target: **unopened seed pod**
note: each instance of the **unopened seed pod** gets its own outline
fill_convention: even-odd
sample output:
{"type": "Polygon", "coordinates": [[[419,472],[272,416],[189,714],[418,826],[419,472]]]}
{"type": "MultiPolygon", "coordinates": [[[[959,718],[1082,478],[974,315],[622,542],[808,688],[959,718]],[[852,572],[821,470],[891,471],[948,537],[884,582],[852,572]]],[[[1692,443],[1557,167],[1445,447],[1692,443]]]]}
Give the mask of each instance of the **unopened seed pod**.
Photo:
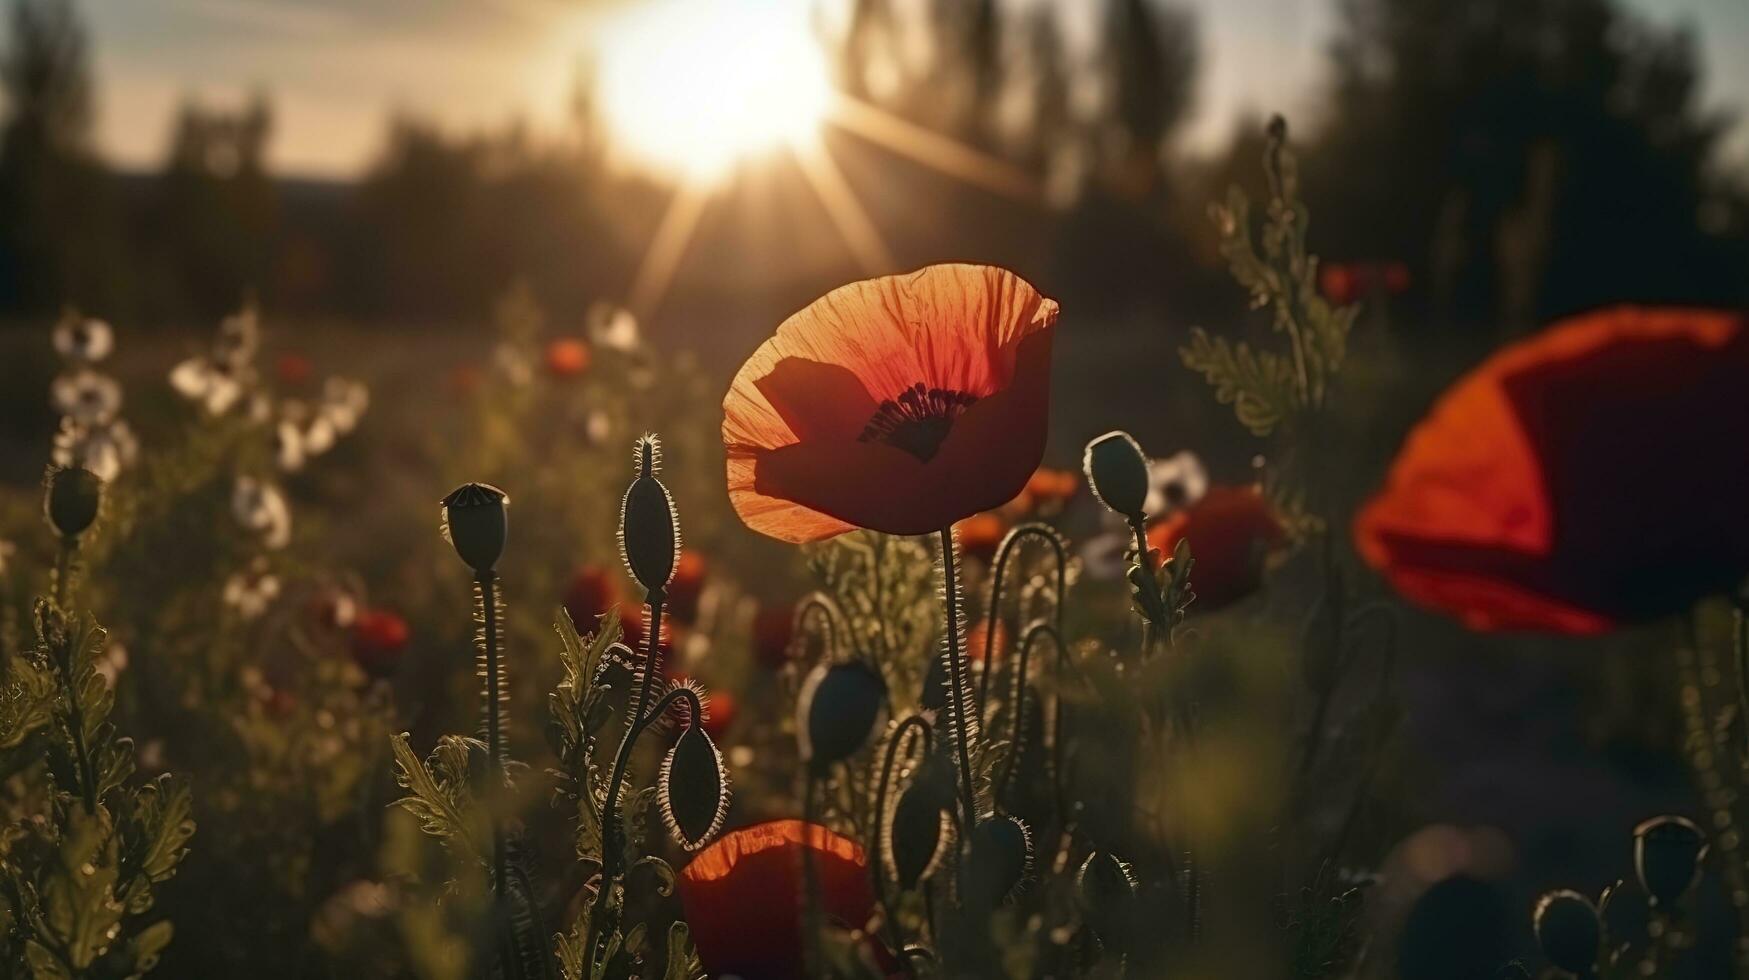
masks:
{"type": "Polygon", "coordinates": [[[669,833],[688,851],[696,850],[720,831],[727,815],[730,796],[728,775],[719,750],[701,724],[688,724],[664,759],[658,783],[659,804],[669,833]]]}
{"type": "Polygon", "coordinates": [[[1681,816],[1665,815],[1646,820],[1634,830],[1634,855],[1636,876],[1655,906],[1667,906],[1678,902],[1697,882],[1709,845],[1703,832],[1695,823],[1681,816]]]}
{"type": "Polygon", "coordinates": [[[1556,968],[1578,976],[1590,976],[1595,969],[1602,941],[1601,921],[1596,906],[1585,896],[1572,890],[1559,890],[1545,894],[1537,903],[1533,918],[1536,939],[1546,958],[1556,968]]]}
{"type": "Polygon", "coordinates": [[[1141,519],[1145,514],[1144,509],[1150,486],[1149,463],[1141,448],[1129,434],[1121,431],[1113,431],[1095,439],[1087,445],[1084,458],[1084,470],[1091,488],[1105,506],[1127,519],[1141,519]]]}
{"type": "Polygon", "coordinates": [[[884,680],[875,669],[858,660],[835,665],[821,664],[810,673],[798,697],[798,736],[801,757],[818,771],[849,757],[870,743],[885,721],[887,689],[884,680]]]}
{"type": "Polygon", "coordinates": [[[1031,873],[1033,858],[1033,847],[1030,830],[1017,817],[987,817],[975,826],[970,836],[968,853],[961,866],[960,885],[962,901],[970,903],[973,907],[998,905],[1015,896],[1025,885],[1031,873]]]}
{"type": "Polygon", "coordinates": [[[45,497],[45,514],[52,528],[63,537],[74,538],[86,531],[95,521],[101,507],[103,483],[91,470],[76,466],[55,469],[49,474],[47,491],[45,497]]]}
{"type": "Polygon", "coordinates": [[[495,486],[483,483],[468,483],[456,488],[441,501],[441,530],[464,563],[478,574],[493,571],[503,552],[508,534],[508,496],[495,486]]]}
{"type": "Polygon", "coordinates": [[[674,575],[680,544],[679,528],[672,500],[666,488],[657,477],[661,460],[660,440],[654,435],[645,435],[636,442],[634,461],[638,472],[622,500],[620,540],[622,558],[631,575],[650,593],[662,594],[674,575]]]}
{"type": "Polygon", "coordinates": [[[937,870],[951,849],[952,821],[934,787],[920,778],[906,788],[898,797],[887,825],[887,837],[883,845],[888,866],[901,888],[912,891],[937,870]]]}

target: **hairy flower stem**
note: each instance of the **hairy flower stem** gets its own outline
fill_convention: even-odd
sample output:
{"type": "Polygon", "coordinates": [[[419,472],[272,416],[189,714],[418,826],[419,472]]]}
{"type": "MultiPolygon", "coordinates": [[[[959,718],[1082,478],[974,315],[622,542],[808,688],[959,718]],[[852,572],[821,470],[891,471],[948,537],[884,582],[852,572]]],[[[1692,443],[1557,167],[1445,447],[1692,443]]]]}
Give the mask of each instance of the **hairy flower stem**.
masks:
{"type": "Polygon", "coordinates": [[[68,605],[71,600],[73,571],[79,546],[79,539],[73,536],[61,535],[54,580],[54,599],[56,607],[64,611],[68,611],[68,605]]]}
{"type": "MultiPolygon", "coordinates": [[[[1128,519],[1135,538],[1138,563],[1146,573],[1143,577],[1149,588],[1155,590],[1158,597],[1158,588],[1156,572],[1151,563],[1144,517],[1137,515],[1128,519]]],[[[1152,623],[1143,616],[1141,628],[1140,656],[1145,660],[1151,657],[1154,648],[1155,634],[1152,623]]],[[[1160,600],[1155,606],[1165,606],[1164,597],[1160,596],[1160,600]]],[[[1167,615],[1171,615],[1172,611],[1168,610],[1167,615]]]]}
{"type": "MultiPolygon", "coordinates": [[[[810,976],[818,976],[825,972],[825,965],[821,932],[822,928],[821,901],[812,848],[805,839],[801,852],[803,896],[803,941],[804,963],[810,976]]],[[[818,819],[817,802],[819,781],[814,768],[808,767],[803,793],[803,835],[812,835],[818,819]]]]}
{"type": "Polygon", "coordinates": [[[1054,619],[1057,630],[1061,632],[1064,605],[1066,601],[1066,583],[1067,563],[1062,539],[1046,525],[1034,522],[1017,526],[1002,540],[994,562],[990,599],[987,609],[985,628],[984,665],[980,675],[978,702],[980,712],[988,703],[988,690],[995,657],[995,633],[1000,616],[1003,585],[1011,558],[1018,550],[1017,545],[1026,538],[1036,538],[1046,543],[1055,557],[1055,573],[1054,619]]]}
{"type": "MultiPolygon", "coordinates": [[[[503,693],[498,618],[499,595],[496,573],[489,570],[478,573],[476,583],[481,611],[481,640],[485,689],[485,723],[490,770],[494,793],[502,792],[505,780],[505,751],[502,732],[503,693]]],[[[495,803],[491,817],[493,876],[492,883],[494,895],[498,902],[503,902],[507,877],[507,852],[502,816],[495,803]]]]}
{"type": "MultiPolygon", "coordinates": [[[[1001,799],[1012,777],[1020,750],[1024,717],[1024,703],[1029,667],[1030,652],[1040,638],[1049,638],[1057,650],[1057,676],[1061,679],[1066,662],[1066,650],[1058,628],[1046,623],[1041,622],[1033,624],[1022,640],[1017,657],[1011,703],[1009,747],[1002,772],[995,782],[996,798],[1001,799]]],[[[1052,784],[1054,801],[1059,805],[1059,817],[1067,823],[1068,815],[1061,807],[1062,795],[1056,771],[1061,768],[1053,762],[1052,784]]],[[[1056,758],[1053,738],[1052,757],[1056,758]]]]}
{"type": "Polygon", "coordinates": [[[897,908],[888,895],[885,862],[886,840],[886,820],[890,817],[889,797],[894,766],[900,749],[911,729],[916,729],[923,757],[927,758],[932,748],[932,728],[922,715],[910,715],[900,722],[889,737],[885,750],[875,803],[872,839],[875,843],[876,859],[874,879],[877,897],[889,927],[893,949],[899,951],[902,965],[909,977],[917,975],[909,957],[904,955],[906,944],[897,908]]]}
{"type": "Polygon", "coordinates": [[[663,596],[652,592],[651,615],[644,680],[634,698],[629,724],[616,754],[610,777],[602,821],[603,843],[601,884],[589,919],[588,963],[595,963],[600,940],[610,931],[605,928],[613,911],[611,900],[619,878],[625,872],[620,862],[624,852],[624,836],[619,813],[619,799],[632,751],[639,736],[678,700],[687,701],[691,719],[704,719],[703,707],[696,693],[683,686],[667,693],[647,714],[639,714],[651,688],[651,679],[657,668],[658,638],[663,596]]]}
{"type": "Polygon", "coordinates": [[[940,531],[942,572],[948,666],[952,693],[949,707],[960,773],[961,804],[964,816],[962,826],[967,831],[963,839],[970,840],[970,829],[976,825],[977,815],[969,744],[974,720],[968,716],[966,665],[960,645],[960,620],[958,586],[956,580],[957,555],[952,525],[940,531]]]}

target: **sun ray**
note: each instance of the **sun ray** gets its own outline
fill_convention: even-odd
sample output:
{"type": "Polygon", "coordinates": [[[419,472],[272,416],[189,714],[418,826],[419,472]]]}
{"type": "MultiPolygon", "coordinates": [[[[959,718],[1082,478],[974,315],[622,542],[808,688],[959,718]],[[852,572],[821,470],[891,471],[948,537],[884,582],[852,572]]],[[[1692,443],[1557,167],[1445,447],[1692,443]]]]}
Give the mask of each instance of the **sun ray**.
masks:
{"type": "Polygon", "coordinates": [[[1029,202],[1038,200],[1042,194],[1039,182],[1023,170],[948,137],[839,92],[825,118],[840,128],[945,174],[1005,196],[1029,202]]]}
{"type": "Polygon", "coordinates": [[[695,230],[711,192],[709,186],[702,181],[688,180],[679,183],[640,264],[631,288],[628,303],[633,314],[641,320],[647,319],[656,309],[665,295],[695,230]]]}
{"type": "Polygon", "coordinates": [[[830,219],[866,275],[873,276],[891,272],[896,264],[894,256],[841,170],[821,140],[811,139],[796,142],[793,147],[801,171],[818,196],[830,219]]]}

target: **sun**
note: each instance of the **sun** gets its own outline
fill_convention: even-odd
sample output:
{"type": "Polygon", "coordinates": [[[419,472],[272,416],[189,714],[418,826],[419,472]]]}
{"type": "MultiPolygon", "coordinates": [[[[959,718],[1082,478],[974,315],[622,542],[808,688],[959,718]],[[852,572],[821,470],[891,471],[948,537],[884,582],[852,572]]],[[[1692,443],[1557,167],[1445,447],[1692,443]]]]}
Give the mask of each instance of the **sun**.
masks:
{"type": "Polygon", "coordinates": [[[807,5],[799,0],[652,0],[627,10],[602,26],[597,38],[601,107],[611,134],[621,148],[641,162],[685,180],[717,183],[750,158],[811,138],[818,130],[833,100],[827,62],[809,23],[807,5]]]}

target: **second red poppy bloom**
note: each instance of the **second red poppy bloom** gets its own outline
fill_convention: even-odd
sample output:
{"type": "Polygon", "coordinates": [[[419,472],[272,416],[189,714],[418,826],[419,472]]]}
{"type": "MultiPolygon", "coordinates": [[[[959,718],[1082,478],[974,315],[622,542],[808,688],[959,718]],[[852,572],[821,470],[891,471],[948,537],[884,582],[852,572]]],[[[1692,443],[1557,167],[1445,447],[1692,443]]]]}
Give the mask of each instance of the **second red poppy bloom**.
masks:
{"type": "Polygon", "coordinates": [[[987,266],[938,265],[909,274],[854,283],[833,291],[785,321],[742,367],[725,398],[723,432],[730,499],[743,520],[755,530],[792,543],[819,540],[859,527],[912,536],[935,532],[971,514],[998,507],[1018,494],[1039,465],[1046,435],[1051,347],[1058,306],[1011,272],[987,266]]]}

